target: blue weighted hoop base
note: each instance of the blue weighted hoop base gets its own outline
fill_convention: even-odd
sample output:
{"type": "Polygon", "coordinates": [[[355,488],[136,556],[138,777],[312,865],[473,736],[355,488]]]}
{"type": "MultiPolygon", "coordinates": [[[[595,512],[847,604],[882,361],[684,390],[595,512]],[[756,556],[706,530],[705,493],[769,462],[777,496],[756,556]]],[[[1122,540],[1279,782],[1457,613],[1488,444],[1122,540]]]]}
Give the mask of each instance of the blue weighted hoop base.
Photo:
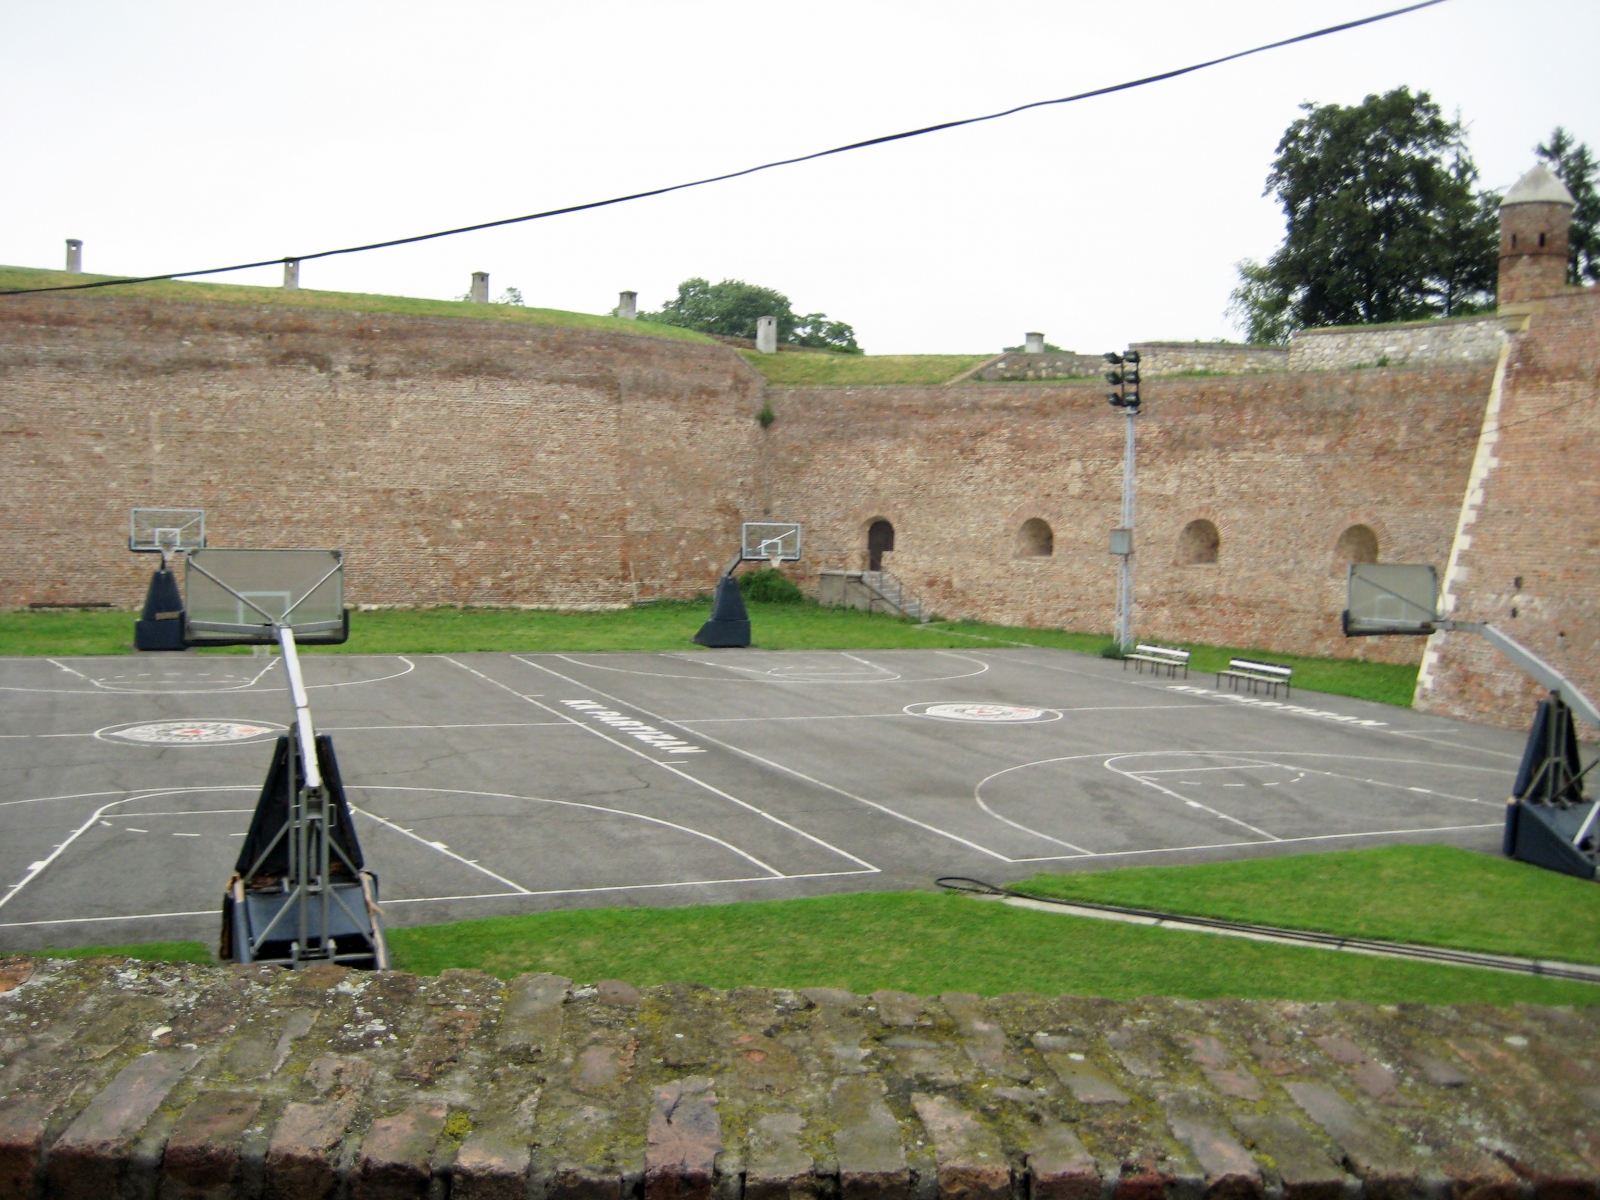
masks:
{"type": "Polygon", "coordinates": [[[714,597],[712,616],[693,637],[694,643],[710,648],[737,648],[751,646],[751,625],[737,581],[731,573],[725,575],[719,580],[714,597]]]}

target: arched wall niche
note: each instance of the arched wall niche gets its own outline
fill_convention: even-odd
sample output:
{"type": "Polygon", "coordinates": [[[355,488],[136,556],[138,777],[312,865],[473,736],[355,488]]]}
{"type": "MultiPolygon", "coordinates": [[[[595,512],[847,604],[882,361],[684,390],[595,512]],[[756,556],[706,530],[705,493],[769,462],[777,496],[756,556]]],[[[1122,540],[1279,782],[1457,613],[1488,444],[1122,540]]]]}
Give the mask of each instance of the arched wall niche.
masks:
{"type": "Polygon", "coordinates": [[[1379,561],[1380,547],[1378,535],[1371,527],[1363,523],[1356,523],[1344,529],[1336,542],[1334,554],[1337,566],[1344,567],[1354,563],[1373,563],[1379,561]]]}
{"type": "Polygon", "coordinates": [[[1215,564],[1219,557],[1221,541],[1217,526],[1209,519],[1200,518],[1190,521],[1183,527],[1178,536],[1174,562],[1180,566],[1215,564]]]}
{"type": "Polygon", "coordinates": [[[1033,517],[1026,520],[1018,527],[1014,540],[1014,556],[1018,558],[1048,558],[1054,555],[1054,532],[1049,523],[1042,518],[1033,517]]]}

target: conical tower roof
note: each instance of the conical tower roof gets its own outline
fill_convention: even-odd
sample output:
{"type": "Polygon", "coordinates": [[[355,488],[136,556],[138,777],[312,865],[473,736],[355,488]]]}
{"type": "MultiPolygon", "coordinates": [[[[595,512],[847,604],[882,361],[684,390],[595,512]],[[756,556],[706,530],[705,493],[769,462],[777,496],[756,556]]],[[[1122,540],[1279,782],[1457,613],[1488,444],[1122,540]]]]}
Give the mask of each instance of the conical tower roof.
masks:
{"type": "Polygon", "coordinates": [[[1562,182],[1548,170],[1545,164],[1541,162],[1525,173],[1501,201],[1501,207],[1525,203],[1555,203],[1574,206],[1575,202],[1570,192],[1562,182]]]}

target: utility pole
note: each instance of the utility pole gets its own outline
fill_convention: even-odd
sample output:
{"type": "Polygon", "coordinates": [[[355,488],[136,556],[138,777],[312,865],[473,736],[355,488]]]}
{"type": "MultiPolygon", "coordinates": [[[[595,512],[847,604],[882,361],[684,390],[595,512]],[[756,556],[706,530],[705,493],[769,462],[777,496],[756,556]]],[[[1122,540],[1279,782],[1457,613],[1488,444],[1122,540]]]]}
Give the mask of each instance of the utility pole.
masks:
{"type": "Polygon", "coordinates": [[[1103,356],[1112,367],[1105,379],[1117,389],[1106,397],[1111,405],[1122,410],[1125,418],[1125,428],[1121,523],[1111,534],[1111,553],[1119,558],[1115,635],[1117,643],[1125,653],[1135,646],[1134,617],[1134,531],[1136,486],[1135,473],[1136,419],[1140,409],[1139,352],[1131,349],[1125,354],[1109,352],[1103,356]]]}

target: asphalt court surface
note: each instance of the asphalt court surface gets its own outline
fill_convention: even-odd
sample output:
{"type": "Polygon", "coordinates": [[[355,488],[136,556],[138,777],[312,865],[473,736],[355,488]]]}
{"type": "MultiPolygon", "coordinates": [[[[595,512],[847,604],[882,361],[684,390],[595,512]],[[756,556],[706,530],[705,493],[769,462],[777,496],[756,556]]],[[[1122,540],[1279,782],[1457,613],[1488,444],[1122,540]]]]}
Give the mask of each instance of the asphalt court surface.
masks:
{"type": "MultiPolygon", "coordinates": [[[[1298,691],[1277,699],[1216,689],[1213,676],[1167,679],[1069,651],[980,647],[970,650],[356,656],[303,655],[317,729],[332,734],[367,860],[380,876],[387,920],[397,925],[596,904],[660,904],[767,898],[926,884],[942,873],[1009,881],[1041,871],[1192,861],[1424,840],[1495,849],[1522,736],[1351,699],[1298,691]]],[[[289,706],[280,660],[272,656],[187,654],[104,658],[0,658],[0,947],[15,949],[215,936],[218,906],[289,706]]]]}

